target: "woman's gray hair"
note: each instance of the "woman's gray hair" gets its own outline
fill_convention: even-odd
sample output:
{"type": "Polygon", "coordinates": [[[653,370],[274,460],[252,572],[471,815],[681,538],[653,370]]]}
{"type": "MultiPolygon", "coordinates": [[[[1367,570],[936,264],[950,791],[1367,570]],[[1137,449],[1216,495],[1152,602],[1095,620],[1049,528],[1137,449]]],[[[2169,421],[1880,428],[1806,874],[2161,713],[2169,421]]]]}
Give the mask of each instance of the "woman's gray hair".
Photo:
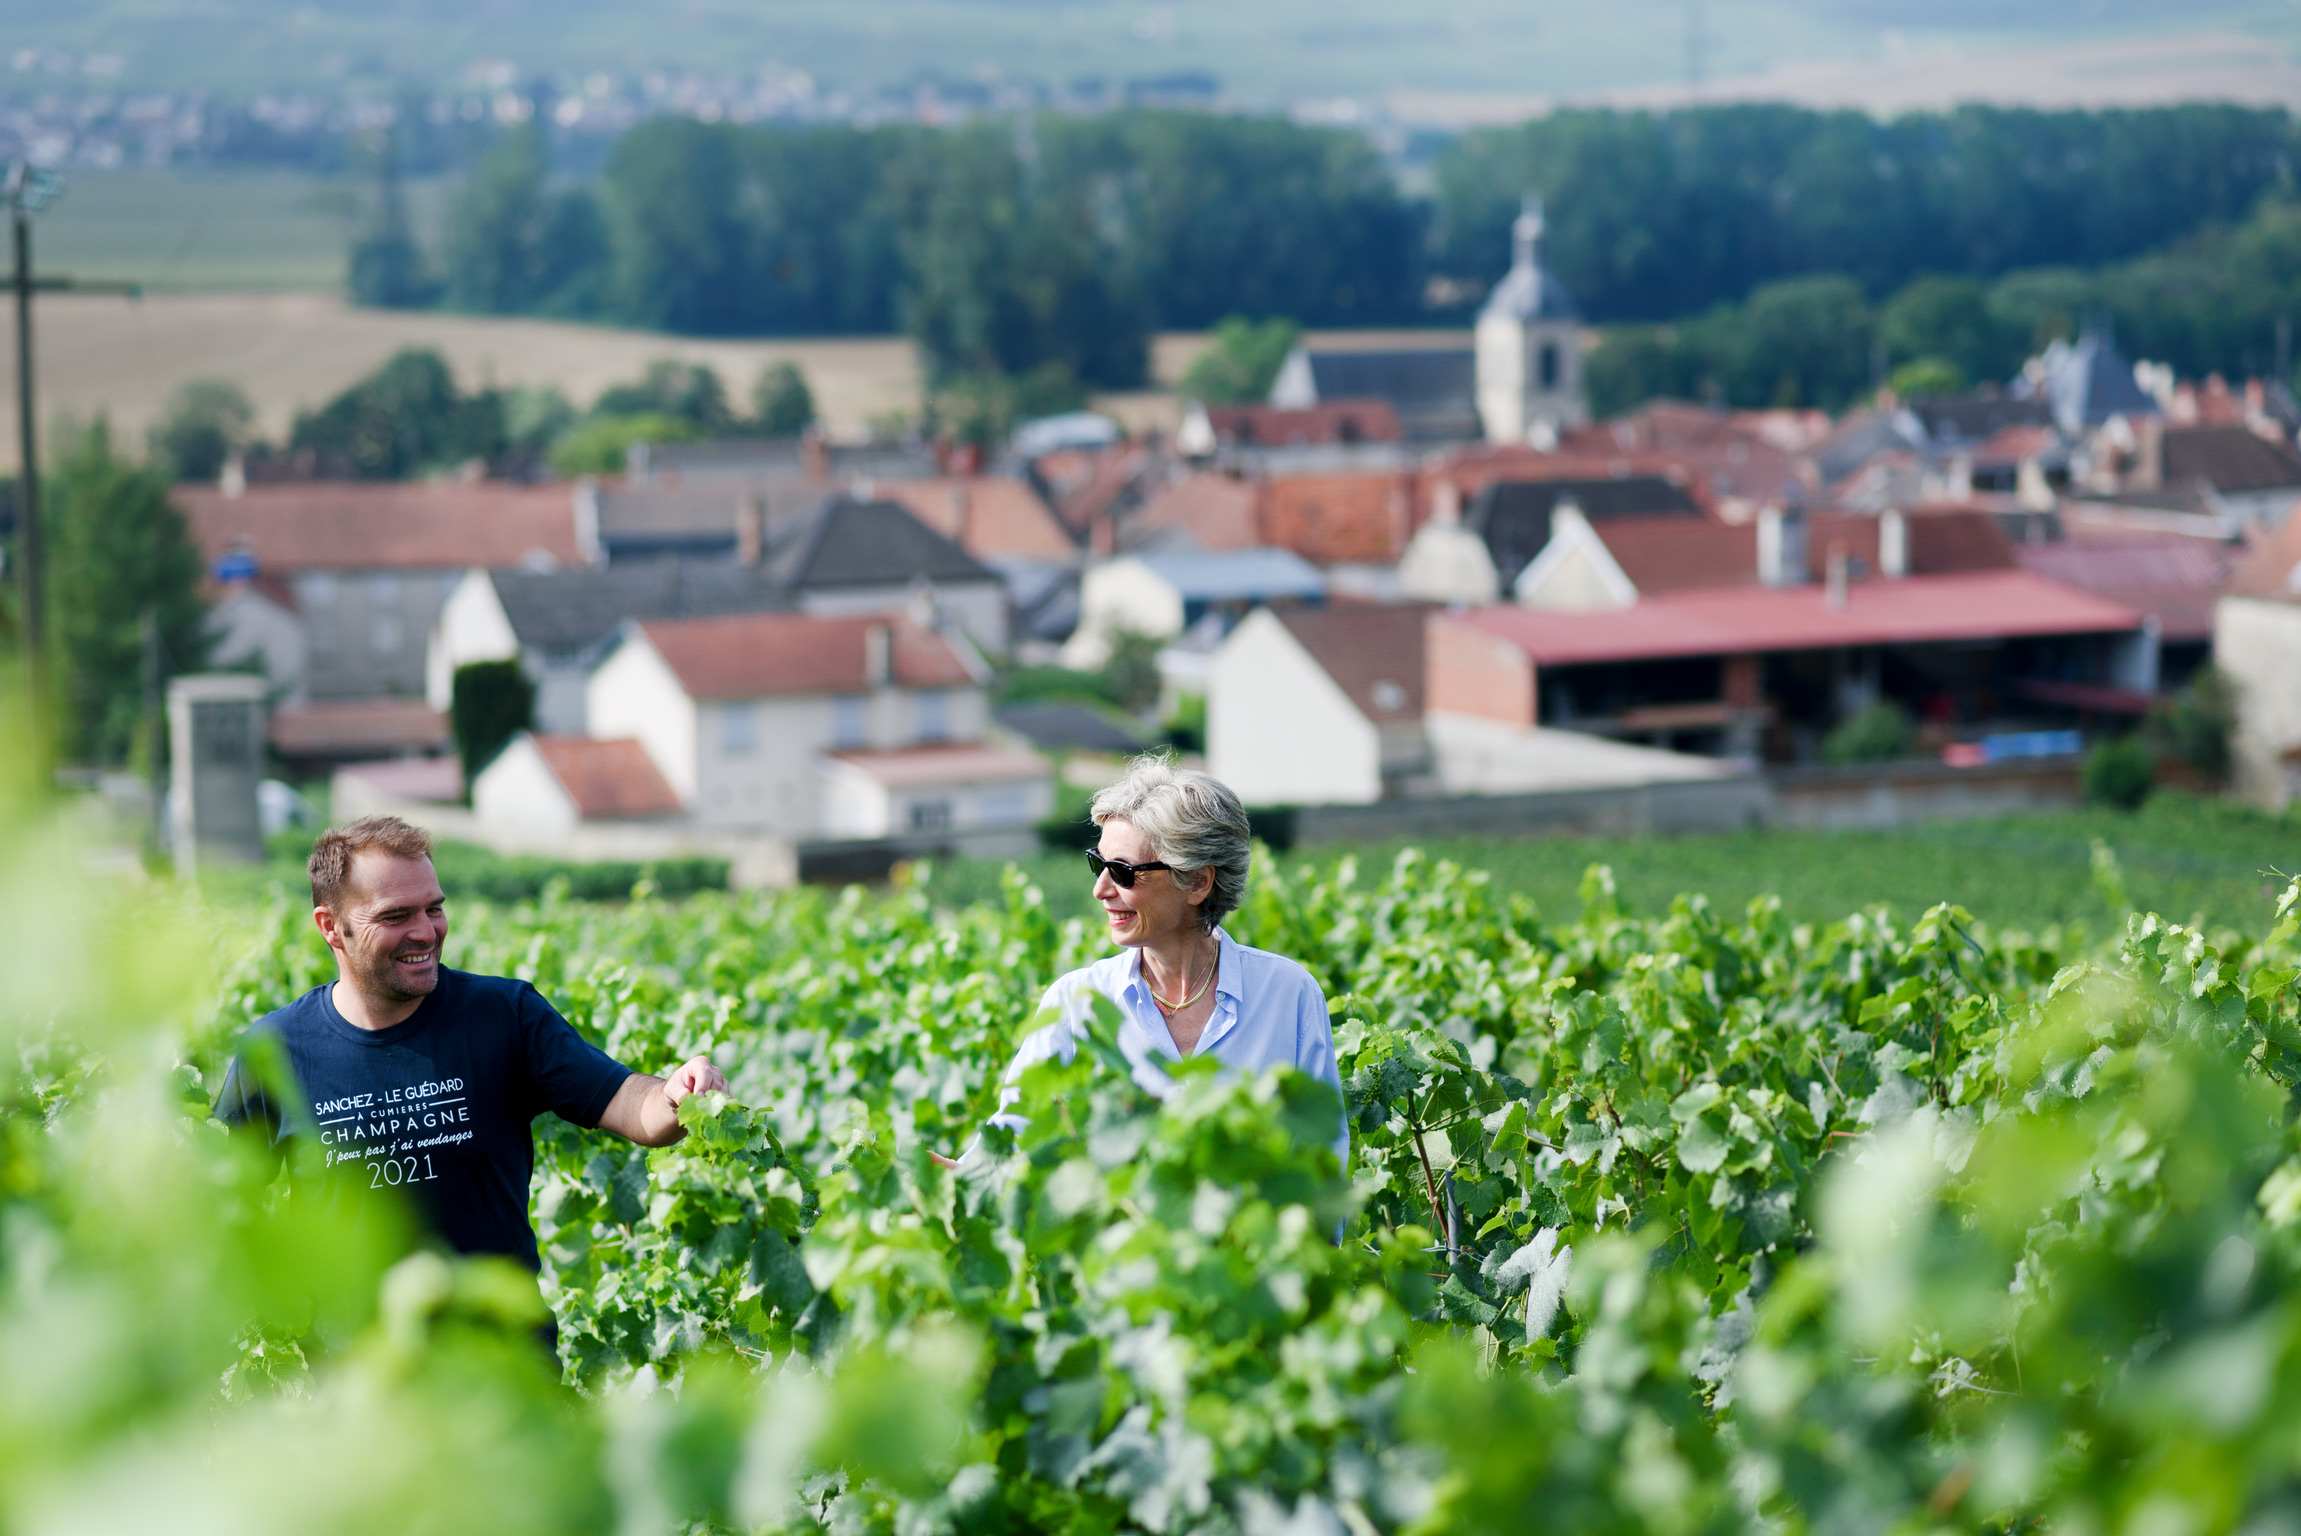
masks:
{"type": "Polygon", "coordinates": [[[1250,819],[1235,792],[1204,771],[1177,768],[1164,756],[1148,755],[1133,759],[1123,777],[1094,796],[1089,816],[1098,827],[1113,819],[1125,819],[1149,841],[1158,859],[1170,865],[1176,885],[1189,886],[1200,869],[1212,869],[1214,885],[1197,913],[1201,926],[1210,932],[1241,903],[1246,890],[1252,856],[1250,819]]]}

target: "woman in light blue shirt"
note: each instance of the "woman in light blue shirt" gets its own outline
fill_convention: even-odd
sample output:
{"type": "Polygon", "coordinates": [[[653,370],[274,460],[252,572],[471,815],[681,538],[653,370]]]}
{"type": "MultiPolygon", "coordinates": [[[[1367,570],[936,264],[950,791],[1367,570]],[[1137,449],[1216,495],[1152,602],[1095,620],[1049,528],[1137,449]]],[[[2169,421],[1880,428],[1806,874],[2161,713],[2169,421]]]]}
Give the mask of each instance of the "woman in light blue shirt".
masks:
{"type": "MultiPolygon", "coordinates": [[[[1120,952],[1061,977],[1049,988],[1041,1008],[1059,1016],[1024,1039],[1007,1074],[1002,1110],[1016,1097],[1012,1085],[1025,1068],[1052,1057],[1071,1060],[1094,993],[1111,999],[1122,1017],[1118,1042],[1146,1091],[1164,1093],[1170,1081],[1155,1063],[1209,1055],[1227,1070],[1255,1074],[1274,1066],[1295,1067],[1341,1091],[1329,1018],[1320,986],[1301,965],[1284,957],[1237,943],[1219,925],[1244,896],[1251,859],[1251,833],[1244,807],[1229,788],[1211,776],[1147,756],[1093,799],[1090,815],[1101,831],[1097,846],[1086,855],[1095,877],[1093,892],[1120,952]]],[[[1347,1162],[1347,1125],[1339,1126],[1334,1150],[1347,1162]]],[[[1020,1118],[1002,1113],[992,1122],[1017,1127],[1020,1118]]]]}

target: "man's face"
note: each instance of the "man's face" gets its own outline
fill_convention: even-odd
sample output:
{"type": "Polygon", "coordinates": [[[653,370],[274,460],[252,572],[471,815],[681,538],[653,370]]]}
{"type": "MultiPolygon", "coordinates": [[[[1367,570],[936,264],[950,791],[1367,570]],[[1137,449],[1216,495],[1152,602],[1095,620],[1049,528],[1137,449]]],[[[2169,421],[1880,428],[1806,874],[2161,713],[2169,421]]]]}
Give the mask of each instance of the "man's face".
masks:
{"type": "Polygon", "coordinates": [[[429,858],[403,859],[371,849],[355,855],[345,887],[333,909],[320,909],[321,928],[340,955],[345,978],[371,999],[408,1003],[422,998],[437,987],[441,951],[447,932],[443,893],[429,858]]]}

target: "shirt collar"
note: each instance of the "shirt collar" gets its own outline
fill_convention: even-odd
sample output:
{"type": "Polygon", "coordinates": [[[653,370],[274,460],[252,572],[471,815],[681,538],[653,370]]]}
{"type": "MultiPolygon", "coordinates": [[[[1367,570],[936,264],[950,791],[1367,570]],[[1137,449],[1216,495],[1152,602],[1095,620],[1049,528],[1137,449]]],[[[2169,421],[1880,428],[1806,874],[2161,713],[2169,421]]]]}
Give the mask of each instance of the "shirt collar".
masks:
{"type": "MultiPolygon", "coordinates": [[[[1236,1006],[1243,1007],[1243,974],[1236,953],[1238,946],[1225,930],[1218,926],[1214,933],[1218,943],[1218,959],[1214,990],[1218,997],[1227,995],[1236,1006]]],[[[1140,992],[1144,1000],[1149,1001],[1152,995],[1143,968],[1142,951],[1138,946],[1130,954],[1125,972],[1125,990],[1140,992]]]]}

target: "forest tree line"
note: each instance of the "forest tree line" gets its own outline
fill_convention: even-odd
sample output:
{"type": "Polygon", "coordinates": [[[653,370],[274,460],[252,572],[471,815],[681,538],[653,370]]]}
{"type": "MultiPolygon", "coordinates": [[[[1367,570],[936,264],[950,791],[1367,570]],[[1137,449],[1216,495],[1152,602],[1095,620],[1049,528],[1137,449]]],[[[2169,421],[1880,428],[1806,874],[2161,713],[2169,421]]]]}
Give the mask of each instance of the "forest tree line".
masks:
{"type": "Polygon", "coordinates": [[[1881,122],[1857,113],[1750,104],[1657,113],[1583,109],[1454,138],[1435,155],[1428,195],[1410,195],[1363,135],[1264,118],[1149,111],[977,121],[957,128],[747,125],[658,118],[624,134],[595,178],[555,176],[547,132],[533,121],[501,138],[456,193],[440,250],[420,249],[389,186],[353,255],[354,292],[366,301],[600,319],[696,335],[910,333],[936,380],[1043,377],[1103,388],[1141,384],[1154,330],[1206,328],[1226,316],[1285,317],[1309,326],[1460,324],[1509,262],[1508,224],[1525,189],[1545,193],[1551,262],[1591,320],[1602,325],[1673,322],[1668,333],[1631,332],[1644,361],[1614,381],[1685,377],[1737,403],[1832,403],[1874,372],[1876,325],[1913,281],[1945,277],[1987,290],[2008,348],[2105,307],[2138,349],[2193,371],[2266,365],[2276,317],[2198,297],[2185,274],[2213,256],[2277,240],[2278,205],[2293,193],[2297,124],[2285,111],[2212,105],[2081,113],[1972,107],[1881,122]],[[1862,318],[1859,363],[1734,363],[1786,311],[1792,332],[1841,330],[1852,305],[1862,318]]]}

